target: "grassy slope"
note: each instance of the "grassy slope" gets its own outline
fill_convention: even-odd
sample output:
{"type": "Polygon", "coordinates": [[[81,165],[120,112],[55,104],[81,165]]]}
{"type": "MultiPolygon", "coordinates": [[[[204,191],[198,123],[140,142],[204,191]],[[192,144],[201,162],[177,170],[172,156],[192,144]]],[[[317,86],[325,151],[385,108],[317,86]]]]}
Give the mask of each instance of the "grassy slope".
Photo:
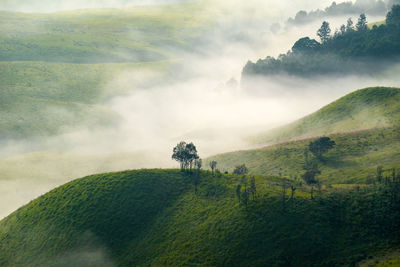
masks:
{"type": "Polygon", "coordinates": [[[326,183],[354,183],[365,182],[369,176],[375,175],[376,166],[383,165],[386,169],[393,168],[400,168],[400,156],[398,152],[400,148],[399,122],[400,118],[400,90],[393,88],[370,88],[354,92],[332,103],[313,114],[298,121],[257,138],[258,143],[294,139],[299,141],[291,141],[259,149],[235,152],[218,155],[207,160],[216,160],[220,169],[232,171],[235,166],[244,163],[249,167],[251,173],[262,174],[272,174],[299,178],[302,172],[303,153],[312,139],[306,137],[311,136],[329,135],[338,145],[326,155],[327,162],[321,165],[322,172],[321,179],[326,183]]]}
{"type": "Polygon", "coordinates": [[[324,107],[318,111],[304,118],[285,126],[257,136],[252,141],[257,144],[263,144],[293,140],[322,135],[369,129],[377,127],[384,127],[396,125],[400,124],[400,107],[398,104],[400,100],[400,88],[373,87],[359,90],[347,95],[336,101],[324,107]]]}
{"type": "Polygon", "coordinates": [[[182,4],[122,9],[72,11],[49,14],[32,14],[0,12],[0,122],[2,126],[0,132],[1,138],[24,138],[58,133],[78,125],[87,125],[91,127],[108,124],[117,119],[114,113],[103,106],[105,99],[125,92],[117,88],[110,89],[108,83],[120,74],[127,72],[151,71],[160,73],[160,77],[168,76],[167,68],[173,64],[178,56],[175,51],[190,50],[196,39],[207,26],[204,24],[200,2],[182,4]]]}
{"type": "MultiPolygon", "coordinates": [[[[400,168],[400,136],[399,132],[400,128],[385,128],[381,129],[366,130],[352,133],[350,133],[328,135],[336,142],[337,146],[326,154],[326,163],[320,164],[322,173],[320,177],[323,182],[328,184],[337,183],[365,183],[370,177],[375,175],[377,166],[382,165],[385,169],[396,168],[400,168]]],[[[232,171],[236,165],[245,163],[251,173],[260,174],[269,174],[280,175],[294,178],[299,177],[303,173],[302,164],[304,161],[304,151],[312,139],[304,139],[304,140],[289,142],[259,149],[227,153],[214,156],[207,159],[207,162],[215,159],[218,163],[218,168],[224,171],[232,171]]]]}
{"type": "Polygon", "coordinates": [[[212,175],[208,172],[202,172],[200,190],[195,194],[188,175],[183,174],[177,170],[141,170],[97,175],[76,180],[52,191],[24,206],[0,222],[0,266],[31,265],[73,266],[77,264],[88,266],[106,266],[114,264],[122,266],[185,266],[190,265],[213,266],[260,266],[281,265],[304,266],[314,264],[349,264],[363,258],[373,251],[385,248],[397,242],[398,232],[391,229],[390,236],[377,225],[396,230],[399,215],[393,204],[382,206],[388,199],[388,192],[365,187],[366,191],[354,191],[350,194],[343,192],[321,194],[319,201],[310,201],[306,188],[298,188],[296,199],[282,204],[279,190],[280,178],[257,175],[256,180],[259,198],[250,202],[248,209],[239,205],[235,195],[235,188],[241,177],[229,175],[212,175]],[[381,213],[391,214],[383,217],[381,213]]]}
{"type": "Polygon", "coordinates": [[[61,12],[50,14],[32,14],[1,12],[0,17],[0,41],[1,45],[0,56],[1,61],[41,61],[60,62],[83,63],[136,62],[165,60],[174,55],[168,48],[180,49],[184,48],[189,49],[192,41],[201,33],[200,28],[204,26],[203,17],[199,13],[201,5],[197,3],[181,4],[131,8],[125,9],[85,10],[81,11],[61,12]]]}
{"type": "Polygon", "coordinates": [[[102,104],[108,97],[123,93],[121,89],[109,88],[108,82],[119,73],[128,71],[137,72],[149,70],[162,72],[170,64],[166,62],[150,63],[97,64],[75,64],[40,62],[0,62],[0,104],[1,124],[0,135],[4,138],[10,137],[17,138],[25,138],[35,136],[54,134],[81,125],[91,127],[109,124],[117,119],[115,113],[102,104]]]}

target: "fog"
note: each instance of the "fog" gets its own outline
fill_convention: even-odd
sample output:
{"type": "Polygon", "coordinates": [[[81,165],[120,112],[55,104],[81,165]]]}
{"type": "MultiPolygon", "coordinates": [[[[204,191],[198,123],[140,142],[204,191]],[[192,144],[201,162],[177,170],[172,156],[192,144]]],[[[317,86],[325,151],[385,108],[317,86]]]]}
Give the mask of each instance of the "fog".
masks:
{"type": "MultiPolygon", "coordinates": [[[[329,5],[331,1],[269,1],[255,0],[235,1],[210,1],[209,12],[213,12],[218,23],[204,38],[202,45],[193,49],[194,53],[182,52],[177,68],[171,71],[173,78],[146,86],[136,86],[134,81],[155,80],[164,74],[154,71],[133,72],[127,71],[118,74],[108,81],[105,90],[112,91],[124,86],[126,94],[108,99],[104,104],[118,114],[119,119],[113,127],[92,129],[80,127],[56,136],[32,140],[9,140],[2,145],[0,171],[4,178],[0,182],[0,218],[48,190],[76,178],[95,173],[140,168],[178,167],[170,158],[173,146],[181,140],[194,141],[202,158],[214,154],[252,147],[245,141],[248,136],[285,124],[313,112],[334,100],[354,90],[369,86],[395,86],[399,84],[394,71],[374,77],[349,76],[345,77],[321,77],[310,79],[280,76],[261,79],[254,88],[242,88],[240,84],[242,68],[248,60],[276,56],[289,50],[295,41],[301,37],[308,36],[315,38],[316,32],[322,21],[288,29],[271,30],[272,25],[282,23],[301,9],[317,9],[329,5]]],[[[122,7],[129,1],[87,1],[83,4],[78,1],[58,1],[56,6],[50,6],[49,11],[77,8],[104,7],[122,7]]],[[[15,3],[14,9],[25,11],[45,11],[36,4],[23,4],[15,3]]],[[[345,22],[347,17],[336,17],[331,24],[336,27],[345,22]]],[[[156,1],[141,1],[140,4],[151,3],[156,1]]],[[[377,17],[368,21],[381,19],[377,17]]]]}

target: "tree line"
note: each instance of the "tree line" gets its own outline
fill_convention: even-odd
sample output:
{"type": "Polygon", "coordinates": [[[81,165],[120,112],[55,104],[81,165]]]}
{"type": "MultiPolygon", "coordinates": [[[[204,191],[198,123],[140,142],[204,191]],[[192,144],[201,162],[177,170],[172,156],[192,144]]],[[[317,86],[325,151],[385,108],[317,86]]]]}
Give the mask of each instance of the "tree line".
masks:
{"type": "Polygon", "coordinates": [[[277,58],[269,57],[259,60],[255,63],[249,61],[244,68],[242,73],[244,83],[249,82],[247,78],[256,75],[267,75],[288,74],[302,76],[307,76],[321,74],[341,73],[346,74],[355,73],[371,73],[383,70],[398,62],[400,55],[400,5],[394,5],[390,11],[386,14],[386,23],[379,26],[375,25],[369,28],[366,15],[362,13],[355,24],[350,17],[340,28],[333,31],[330,26],[329,22],[324,21],[316,33],[320,41],[307,37],[301,38],[295,43],[290,51],[285,54],[281,54],[277,58]]]}

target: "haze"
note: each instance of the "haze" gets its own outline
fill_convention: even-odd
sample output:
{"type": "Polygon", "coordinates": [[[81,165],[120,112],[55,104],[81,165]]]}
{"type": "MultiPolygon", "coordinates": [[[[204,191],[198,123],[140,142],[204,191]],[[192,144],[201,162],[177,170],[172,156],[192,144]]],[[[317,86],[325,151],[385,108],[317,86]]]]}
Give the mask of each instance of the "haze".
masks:
{"type": "MultiPolygon", "coordinates": [[[[182,51],[178,59],[179,73],[173,69],[174,79],[160,79],[164,75],[163,71],[125,71],[113,76],[107,83],[105,90],[116,91],[124,87],[124,94],[107,100],[105,105],[118,115],[119,121],[111,127],[92,129],[80,126],[73,130],[54,136],[33,140],[7,140],[1,150],[0,172],[4,177],[0,182],[0,217],[4,216],[30,200],[64,182],[92,173],[138,168],[177,167],[170,157],[173,146],[181,140],[194,141],[202,157],[233,150],[250,148],[245,137],[289,122],[308,114],[351,91],[369,86],[395,86],[399,81],[395,70],[375,77],[350,76],[346,77],[322,77],[310,79],[301,79],[293,77],[275,77],[259,81],[257,88],[241,88],[240,83],[242,69],[248,60],[256,60],[270,55],[276,56],[289,50],[294,42],[301,37],[308,36],[315,38],[315,33],[322,21],[316,21],[310,24],[286,29],[283,23],[301,9],[308,10],[327,7],[332,1],[264,1],[258,0],[236,1],[205,1],[209,6],[206,12],[211,12],[215,23],[210,35],[204,36],[202,44],[195,48],[194,52],[182,51]],[[273,32],[269,29],[278,22],[282,27],[273,32]],[[147,81],[160,80],[149,85],[147,81]],[[146,85],[139,86],[139,81],[146,85]]],[[[1,9],[28,12],[49,12],[93,8],[122,8],[128,6],[178,2],[177,1],[55,1],[50,4],[43,1],[1,1],[1,9]]],[[[347,16],[328,19],[335,28],[346,21],[347,16]]],[[[384,17],[368,17],[368,21],[379,21],[384,17]]]]}

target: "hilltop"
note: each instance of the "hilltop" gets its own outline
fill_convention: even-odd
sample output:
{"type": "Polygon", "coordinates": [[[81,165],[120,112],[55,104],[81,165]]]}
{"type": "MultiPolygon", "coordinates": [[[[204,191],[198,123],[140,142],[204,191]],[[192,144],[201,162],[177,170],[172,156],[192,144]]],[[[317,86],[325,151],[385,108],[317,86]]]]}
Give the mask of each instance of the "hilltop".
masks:
{"type": "Polygon", "coordinates": [[[370,129],[396,126],[400,125],[400,107],[398,104],[400,100],[400,88],[373,87],[358,90],[343,97],[331,103],[317,111],[305,117],[287,125],[264,133],[259,134],[250,140],[255,144],[260,145],[302,139],[329,134],[351,132],[370,129]]]}
{"type": "Polygon", "coordinates": [[[292,200],[288,191],[283,202],[280,177],[256,176],[258,198],[249,200],[247,207],[239,202],[235,195],[236,184],[243,183],[241,176],[207,172],[201,172],[199,189],[196,193],[191,183],[193,175],[176,170],[141,170],[96,175],[76,180],[53,190],[21,208],[0,222],[0,266],[73,266],[77,264],[87,266],[148,266],[152,265],[173,266],[195,265],[210,266],[230,265],[237,266],[294,265],[298,266],[325,265],[349,265],[366,258],[373,253],[398,244],[399,216],[398,202],[393,202],[389,196],[399,197],[396,187],[381,185],[377,187],[365,186],[361,189],[325,190],[318,195],[318,200],[310,200],[308,187],[297,185],[298,189],[292,200]]]}

